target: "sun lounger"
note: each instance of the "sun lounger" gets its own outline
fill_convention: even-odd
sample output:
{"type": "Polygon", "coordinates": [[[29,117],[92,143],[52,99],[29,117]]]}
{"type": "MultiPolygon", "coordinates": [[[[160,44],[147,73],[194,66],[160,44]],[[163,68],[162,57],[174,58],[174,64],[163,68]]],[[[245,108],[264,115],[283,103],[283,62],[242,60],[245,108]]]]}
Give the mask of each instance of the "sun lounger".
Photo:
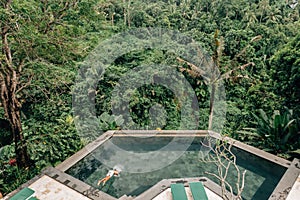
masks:
{"type": "Polygon", "coordinates": [[[28,200],[33,198],[34,196],[35,191],[29,188],[24,188],[12,197],[11,196],[10,200],[28,200]]]}
{"type": "Polygon", "coordinates": [[[184,185],[180,183],[181,184],[171,184],[171,191],[173,199],[174,200],[188,200],[187,197],[185,190],[184,185]]]}
{"type": "Polygon", "coordinates": [[[208,197],[207,196],[203,185],[202,182],[192,182],[188,184],[190,185],[189,186],[191,190],[192,194],[194,200],[208,200],[208,197]]]}

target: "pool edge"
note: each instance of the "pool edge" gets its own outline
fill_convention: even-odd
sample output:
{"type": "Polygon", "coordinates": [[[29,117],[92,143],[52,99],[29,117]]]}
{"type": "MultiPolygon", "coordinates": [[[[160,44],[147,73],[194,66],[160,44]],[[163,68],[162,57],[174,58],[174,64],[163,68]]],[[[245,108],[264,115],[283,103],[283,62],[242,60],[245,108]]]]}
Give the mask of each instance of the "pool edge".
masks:
{"type": "Polygon", "coordinates": [[[99,146],[108,140],[113,137],[114,131],[107,131],[100,136],[94,141],[88,144],[80,150],[71,156],[55,167],[57,169],[64,172],[70,168],[72,166],[78,162],[91,152],[94,150],[99,146]]]}
{"type": "MultiPolygon", "coordinates": [[[[259,157],[286,168],[286,172],[284,174],[276,187],[273,191],[270,197],[269,196],[270,200],[274,200],[273,196],[277,197],[279,193],[283,191],[288,187],[292,187],[295,181],[300,173],[300,169],[295,167],[294,161],[292,162],[272,154],[251,146],[227,136],[223,137],[219,134],[215,132],[206,130],[147,130],[149,131],[141,130],[135,130],[119,131],[108,131],[104,133],[100,136],[94,141],[90,143],[79,151],[58,165],[56,168],[57,169],[63,172],[67,170],[99,146],[108,140],[113,137],[132,136],[140,137],[153,136],[164,136],[168,137],[173,136],[179,136],[204,137],[208,135],[218,139],[222,138],[228,141],[233,143],[233,146],[255,155],[259,157]],[[297,174],[297,176],[293,176],[297,174]]],[[[180,178],[184,180],[184,177],[180,178]]],[[[300,161],[296,159],[298,162],[300,161]]]]}

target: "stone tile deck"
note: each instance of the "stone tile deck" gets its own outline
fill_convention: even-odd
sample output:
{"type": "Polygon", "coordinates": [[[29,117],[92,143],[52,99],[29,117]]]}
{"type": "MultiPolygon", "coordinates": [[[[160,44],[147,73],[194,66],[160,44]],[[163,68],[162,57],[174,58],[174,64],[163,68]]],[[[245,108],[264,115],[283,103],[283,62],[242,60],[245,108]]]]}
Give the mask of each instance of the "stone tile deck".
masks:
{"type": "Polygon", "coordinates": [[[291,190],[288,195],[286,200],[299,200],[300,198],[300,175],[299,175],[291,190]]]}
{"type": "MultiPolygon", "coordinates": [[[[35,197],[41,200],[73,200],[77,199],[84,200],[91,200],[91,199],[83,195],[72,189],[57,181],[46,175],[43,175],[43,176],[34,182],[30,185],[27,187],[33,189],[35,192],[35,197]]],[[[9,199],[6,195],[3,200],[7,200],[9,199]]]]}

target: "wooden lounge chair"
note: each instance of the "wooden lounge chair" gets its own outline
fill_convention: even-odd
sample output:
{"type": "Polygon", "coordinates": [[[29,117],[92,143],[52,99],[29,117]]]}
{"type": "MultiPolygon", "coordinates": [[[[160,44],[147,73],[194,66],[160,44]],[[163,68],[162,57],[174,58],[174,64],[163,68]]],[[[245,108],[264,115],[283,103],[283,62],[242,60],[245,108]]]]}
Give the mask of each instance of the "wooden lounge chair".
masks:
{"type": "Polygon", "coordinates": [[[203,185],[202,182],[193,182],[189,183],[189,186],[191,190],[192,194],[194,200],[208,200],[208,198],[203,185]]]}
{"type": "Polygon", "coordinates": [[[188,200],[187,197],[184,186],[181,182],[180,184],[171,184],[171,191],[173,199],[174,200],[188,200]]]}

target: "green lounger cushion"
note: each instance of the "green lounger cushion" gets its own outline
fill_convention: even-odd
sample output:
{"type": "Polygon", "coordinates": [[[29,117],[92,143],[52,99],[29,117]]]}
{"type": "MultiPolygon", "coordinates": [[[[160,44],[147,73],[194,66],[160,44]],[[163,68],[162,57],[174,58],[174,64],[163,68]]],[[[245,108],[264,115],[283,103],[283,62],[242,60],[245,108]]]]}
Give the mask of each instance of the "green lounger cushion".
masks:
{"type": "Polygon", "coordinates": [[[171,191],[173,199],[174,200],[188,200],[187,197],[185,190],[184,185],[180,183],[181,184],[171,184],[171,191]]]}
{"type": "Polygon", "coordinates": [[[12,197],[11,196],[10,200],[27,200],[34,196],[35,191],[29,188],[24,188],[12,197]]]}
{"type": "Polygon", "coordinates": [[[208,198],[203,185],[202,182],[193,182],[189,183],[189,184],[192,194],[194,200],[208,200],[208,198]]]}

